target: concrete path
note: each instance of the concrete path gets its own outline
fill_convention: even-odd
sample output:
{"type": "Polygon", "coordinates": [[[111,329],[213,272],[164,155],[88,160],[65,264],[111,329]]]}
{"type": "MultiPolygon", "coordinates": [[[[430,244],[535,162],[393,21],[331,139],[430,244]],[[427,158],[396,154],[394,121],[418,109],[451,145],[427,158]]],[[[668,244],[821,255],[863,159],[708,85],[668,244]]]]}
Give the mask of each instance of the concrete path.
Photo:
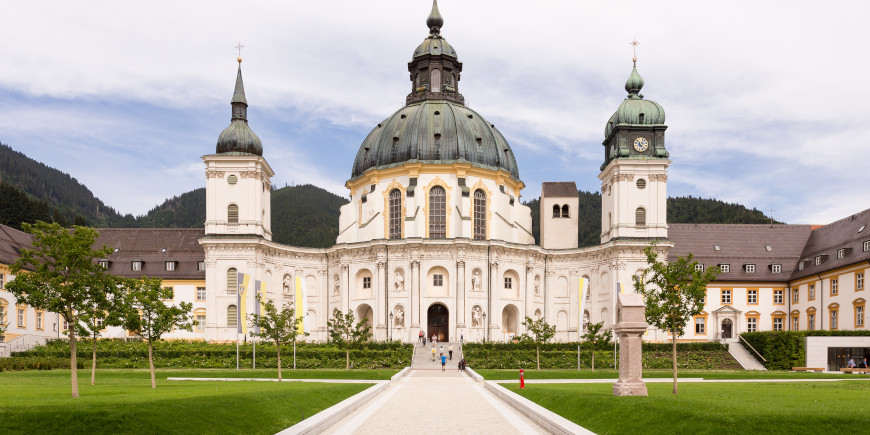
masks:
{"type": "MultiPolygon", "coordinates": [[[[420,358],[420,365],[428,361],[429,367],[413,370],[399,382],[392,383],[386,391],[327,430],[327,434],[380,434],[398,433],[421,434],[468,434],[497,433],[501,435],[516,434],[543,434],[547,432],[487,391],[482,383],[478,383],[456,369],[457,358],[455,350],[453,363],[447,371],[441,372],[440,361],[436,366],[431,360],[431,345],[424,350],[430,352],[428,359],[420,358]]],[[[422,351],[419,343],[417,351],[422,351]]]]}

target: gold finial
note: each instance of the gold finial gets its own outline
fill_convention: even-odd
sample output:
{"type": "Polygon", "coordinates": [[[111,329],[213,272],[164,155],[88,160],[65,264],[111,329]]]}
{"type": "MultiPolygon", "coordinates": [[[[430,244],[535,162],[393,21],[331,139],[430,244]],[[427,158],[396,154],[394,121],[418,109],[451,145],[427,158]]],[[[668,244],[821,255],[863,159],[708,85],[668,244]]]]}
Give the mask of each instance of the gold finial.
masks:
{"type": "Polygon", "coordinates": [[[240,63],[242,62],[241,53],[241,49],[244,48],[244,47],[240,41],[238,45],[233,48],[236,48],[238,51],[238,62],[240,63]]]}
{"type": "Polygon", "coordinates": [[[637,62],[636,52],[636,48],[640,43],[634,37],[634,40],[629,44],[633,46],[633,56],[632,60],[633,62],[633,66],[637,67],[636,66],[636,60],[637,62]]]}

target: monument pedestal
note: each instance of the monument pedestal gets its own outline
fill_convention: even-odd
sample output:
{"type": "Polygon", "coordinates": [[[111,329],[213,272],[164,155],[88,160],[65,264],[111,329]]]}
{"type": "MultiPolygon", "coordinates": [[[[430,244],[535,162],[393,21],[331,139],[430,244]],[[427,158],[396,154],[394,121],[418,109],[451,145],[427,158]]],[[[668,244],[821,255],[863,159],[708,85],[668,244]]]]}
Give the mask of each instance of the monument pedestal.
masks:
{"type": "Polygon", "coordinates": [[[635,294],[618,294],[618,322],[614,330],[619,339],[620,346],[619,353],[619,379],[613,386],[613,396],[647,396],[648,394],[646,386],[642,379],[642,334],[647,330],[648,325],[645,321],[645,307],[641,295],[635,294]]]}

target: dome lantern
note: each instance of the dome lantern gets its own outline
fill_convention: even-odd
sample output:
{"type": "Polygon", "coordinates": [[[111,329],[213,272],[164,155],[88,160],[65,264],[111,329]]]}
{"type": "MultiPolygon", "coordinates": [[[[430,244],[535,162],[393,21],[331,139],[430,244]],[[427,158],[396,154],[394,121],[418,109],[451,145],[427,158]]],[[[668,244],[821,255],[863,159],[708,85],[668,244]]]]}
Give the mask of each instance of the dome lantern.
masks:
{"type": "Polygon", "coordinates": [[[462,66],[453,47],[441,35],[441,28],[445,22],[438,9],[437,0],[433,0],[432,10],[426,20],[426,25],[429,30],[429,34],[417,48],[408,64],[408,68],[412,85],[411,91],[406,98],[406,104],[427,100],[448,100],[464,104],[464,97],[459,93],[458,88],[462,66]]]}

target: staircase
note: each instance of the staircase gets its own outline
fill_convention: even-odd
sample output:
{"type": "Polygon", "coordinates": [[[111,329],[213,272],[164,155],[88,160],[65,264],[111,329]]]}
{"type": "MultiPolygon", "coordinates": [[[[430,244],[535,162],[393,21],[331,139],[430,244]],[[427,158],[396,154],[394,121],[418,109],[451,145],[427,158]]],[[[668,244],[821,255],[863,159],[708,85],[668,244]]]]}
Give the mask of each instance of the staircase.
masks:
{"type": "Polygon", "coordinates": [[[728,345],[728,351],[741,366],[746,370],[755,370],[764,371],[766,369],[738,340],[729,340],[728,345]]]}
{"type": "Polygon", "coordinates": [[[461,358],[461,345],[457,343],[440,342],[436,344],[435,361],[432,360],[432,344],[428,343],[424,346],[419,342],[415,344],[415,351],[411,366],[415,370],[440,370],[441,368],[439,349],[443,346],[444,350],[444,355],[448,356],[446,368],[450,370],[456,370],[458,362],[461,358]],[[448,345],[453,345],[454,351],[452,360],[450,360],[448,350],[448,345]]]}

